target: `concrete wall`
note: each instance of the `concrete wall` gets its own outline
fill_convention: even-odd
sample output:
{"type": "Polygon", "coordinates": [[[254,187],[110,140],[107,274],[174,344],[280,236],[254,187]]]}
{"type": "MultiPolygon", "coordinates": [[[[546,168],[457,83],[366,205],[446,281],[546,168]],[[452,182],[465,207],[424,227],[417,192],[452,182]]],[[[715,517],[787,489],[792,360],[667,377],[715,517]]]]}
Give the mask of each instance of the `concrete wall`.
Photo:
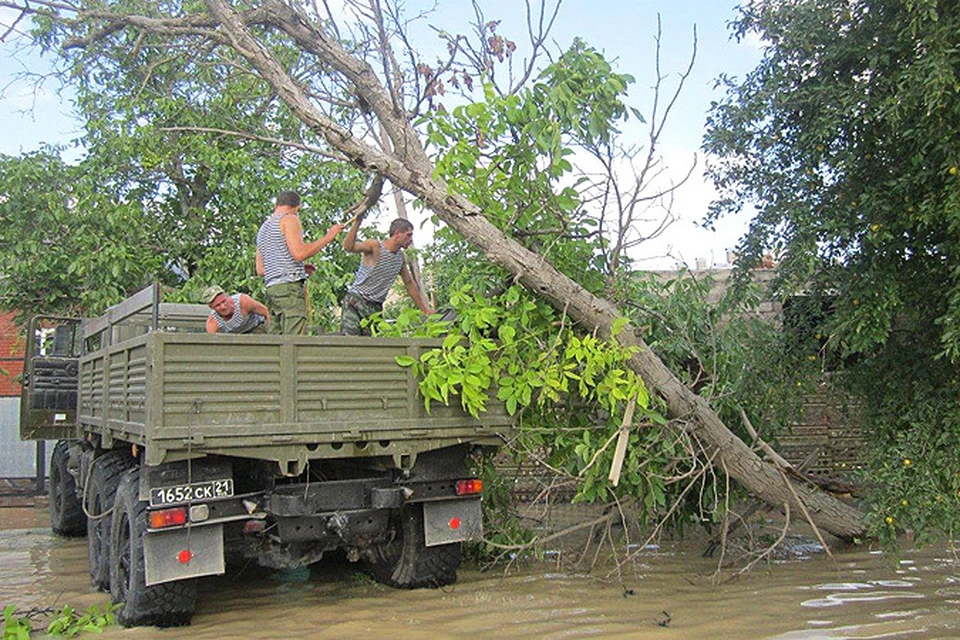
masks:
{"type": "MultiPolygon", "coordinates": [[[[37,443],[33,441],[20,441],[19,436],[19,405],[20,401],[18,397],[0,397],[0,478],[28,478],[37,476],[36,459],[37,443]]],[[[48,443],[46,453],[48,460],[52,447],[48,443]]]]}

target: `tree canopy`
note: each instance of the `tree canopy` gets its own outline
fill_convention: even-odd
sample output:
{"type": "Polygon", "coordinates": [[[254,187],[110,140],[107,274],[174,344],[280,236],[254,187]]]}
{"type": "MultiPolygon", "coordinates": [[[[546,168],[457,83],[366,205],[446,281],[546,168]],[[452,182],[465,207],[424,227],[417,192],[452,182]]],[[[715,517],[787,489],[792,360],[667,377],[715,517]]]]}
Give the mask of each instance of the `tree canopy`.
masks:
{"type": "MultiPolygon", "coordinates": [[[[275,194],[284,188],[302,191],[306,203],[302,214],[306,236],[323,232],[361,193],[366,175],[320,148],[321,141],[290,114],[266,82],[248,74],[237,74],[230,59],[193,55],[188,48],[166,47],[159,39],[121,31],[101,40],[95,51],[73,42],[61,24],[42,12],[35,22],[34,39],[54,56],[55,73],[74,90],[76,116],[83,126],[81,160],[74,165],[63,164],[55,147],[19,158],[1,157],[0,192],[7,196],[0,204],[0,239],[12,256],[0,280],[0,299],[5,307],[24,312],[95,313],[153,281],[168,285],[168,298],[191,303],[205,286],[214,282],[261,297],[263,280],[254,273],[255,235],[260,222],[271,210],[275,194]]],[[[356,262],[334,251],[335,260],[318,261],[319,275],[310,282],[320,326],[333,326],[329,312],[356,262]]]]}
{"type": "Polygon", "coordinates": [[[956,46],[960,15],[954,1],[813,0],[746,4],[734,28],[737,36],[757,35],[766,46],[762,63],[740,83],[727,80],[728,97],[712,108],[705,145],[714,179],[723,195],[711,212],[712,222],[751,204],[758,209],[740,249],[748,265],[769,250],[778,255],[783,295],[803,294],[814,310],[809,332],[817,337],[822,354],[864,400],[865,423],[872,452],[868,476],[877,487],[873,495],[879,527],[889,537],[901,526],[923,531],[957,529],[960,465],[955,456],[938,453],[955,450],[960,441],[957,381],[960,356],[960,118],[960,51],[956,46]]]}

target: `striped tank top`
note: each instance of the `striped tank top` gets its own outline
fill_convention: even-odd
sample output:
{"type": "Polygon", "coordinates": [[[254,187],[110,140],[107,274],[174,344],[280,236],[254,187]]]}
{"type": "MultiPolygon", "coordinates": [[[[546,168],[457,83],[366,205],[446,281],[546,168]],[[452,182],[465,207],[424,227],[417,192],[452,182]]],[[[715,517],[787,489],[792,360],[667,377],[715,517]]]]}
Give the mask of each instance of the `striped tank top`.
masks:
{"type": "Polygon", "coordinates": [[[277,284],[306,280],[307,275],[305,271],[303,262],[295,260],[290,253],[284,236],[280,228],[280,220],[281,216],[272,214],[262,223],[257,235],[257,246],[263,260],[265,285],[268,287],[277,284]]]}
{"type": "Polygon", "coordinates": [[[217,323],[221,332],[232,333],[248,333],[265,322],[265,318],[261,315],[256,313],[251,313],[245,316],[241,313],[240,306],[240,294],[238,293],[231,296],[234,304],[234,312],[230,319],[226,320],[215,311],[211,311],[210,315],[217,323]]]}
{"type": "Polygon", "coordinates": [[[404,264],[404,257],[402,251],[390,252],[379,241],[380,255],[378,263],[371,267],[361,263],[353,283],[348,289],[348,292],[370,301],[382,304],[386,297],[389,290],[404,264]]]}

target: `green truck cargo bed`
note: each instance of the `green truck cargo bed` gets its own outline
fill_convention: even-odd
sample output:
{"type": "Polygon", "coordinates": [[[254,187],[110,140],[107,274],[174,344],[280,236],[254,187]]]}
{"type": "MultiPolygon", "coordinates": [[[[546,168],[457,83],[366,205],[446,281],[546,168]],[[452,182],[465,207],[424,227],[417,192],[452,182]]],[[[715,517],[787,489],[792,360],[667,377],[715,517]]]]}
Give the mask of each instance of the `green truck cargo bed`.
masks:
{"type": "Polygon", "coordinates": [[[78,420],[84,431],[100,434],[108,448],[117,439],[146,447],[148,465],[209,452],[277,461],[286,473],[297,474],[308,459],[380,456],[398,457],[460,443],[501,444],[500,434],[511,430],[511,421],[498,402],[477,420],[464,412],[457,403],[447,406],[434,402],[427,412],[410,369],[396,364],[397,355],[419,356],[423,350],[439,346],[439,341],[326,336],[221,335],[155,332],[122,341],[80,358],[78,420]]]}

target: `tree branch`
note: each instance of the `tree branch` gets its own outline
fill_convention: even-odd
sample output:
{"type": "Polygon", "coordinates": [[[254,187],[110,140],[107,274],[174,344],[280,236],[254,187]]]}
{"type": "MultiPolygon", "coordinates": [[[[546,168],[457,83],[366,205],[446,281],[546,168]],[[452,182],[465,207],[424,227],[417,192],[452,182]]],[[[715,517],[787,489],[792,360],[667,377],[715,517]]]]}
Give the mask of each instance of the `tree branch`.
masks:
{"type": "Polygon", "coordinates": [[[348,161],[344,155],[331,152],[322,148],[297,142],[239,131],[229,130],[207,127],[183,126],[157,128],[161,131],[177,131],[190,132],[213,133],[273,144],[286,147],[295,148],[337,161],[348,161]]]}

